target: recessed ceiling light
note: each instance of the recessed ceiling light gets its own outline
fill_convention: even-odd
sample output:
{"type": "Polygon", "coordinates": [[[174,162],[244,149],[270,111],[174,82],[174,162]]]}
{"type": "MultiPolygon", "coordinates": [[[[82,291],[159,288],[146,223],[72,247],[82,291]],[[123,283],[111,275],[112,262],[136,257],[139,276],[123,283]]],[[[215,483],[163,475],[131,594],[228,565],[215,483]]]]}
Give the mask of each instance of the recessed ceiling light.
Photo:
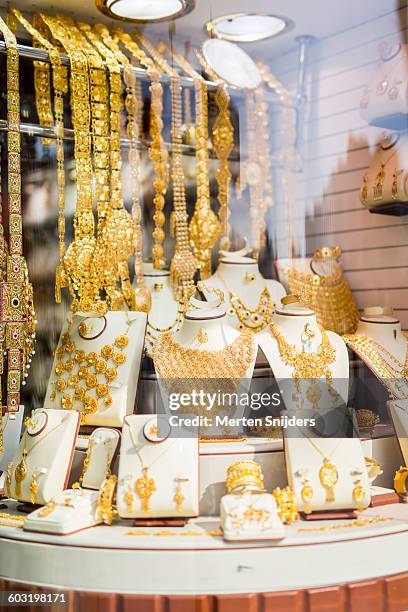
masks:
{"type": "Polygon", "coordinates": [[[278,35],[294,27],[294,22],[288,18],[276,15],[252,13],[236,13],[238,14],[225,15],[214,19],[206,23],[206,29],[210,36],[214,36],[226,40],[237,42],[253,42],[278,35]]]}
{"type": "Polygon", "coordinates": [[[194,0],[95,0],[96,7],[103,13],[111,18],[131,22],[141,22],[164,21],[177,18],[190,12],[194,8],[195,4],[194,0]]]}

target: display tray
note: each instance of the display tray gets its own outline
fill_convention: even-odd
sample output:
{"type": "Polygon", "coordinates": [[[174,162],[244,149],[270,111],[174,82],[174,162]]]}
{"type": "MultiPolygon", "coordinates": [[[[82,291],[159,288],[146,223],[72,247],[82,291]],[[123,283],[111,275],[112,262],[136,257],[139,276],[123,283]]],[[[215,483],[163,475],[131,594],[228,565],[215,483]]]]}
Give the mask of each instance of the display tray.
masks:
{"type": "MultiPolygon", "coordinates": [[[[319,588],[401,574],[407,570],[406,556],[402,552],[408,544],[408,504],[394,504],[383,508],[366,510],[359,516],[366,518],[380,515],[388,520],[368,525],[315,531],[316,527],[331,525],[344,525],[346,521],[322,521],[317,525],[300,521],[285,528],[285,539],[275,542],[239,543],[225,543],[221,536],[218,518],[191,519],[184,528],[134,528],[130,522],[121,521],[112,526],[99,526],[66,536],[57,536],[27,532],[18,527],[0,525],[0,577],[5,580],[57,589],[147,595],[190,595],[252,593],[264,593],[297,589],[319,588]]],[[[7,512],[21,516],[14,501],[7,501],[7,512]]]]}

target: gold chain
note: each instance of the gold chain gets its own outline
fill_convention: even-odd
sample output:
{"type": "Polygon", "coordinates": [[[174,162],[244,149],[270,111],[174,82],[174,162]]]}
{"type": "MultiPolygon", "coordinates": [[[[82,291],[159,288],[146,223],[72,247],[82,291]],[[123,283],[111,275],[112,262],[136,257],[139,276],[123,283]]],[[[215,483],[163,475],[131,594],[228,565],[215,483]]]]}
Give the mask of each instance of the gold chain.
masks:
{"type": "MultiPolygon", "coordinates": [[[[68,92],[67,71],[66,67],[61,65],[61,61],[59,51],[42,35],[41,30],[33,27],[23,16],[19,10],[15,9],[11,9],[12,14],[23,26],[28,31],[39,46],[48,52],[52,67],[54,98],[54,105],[56,136],[57,177],[58,221],[59,253],[59,263],[56,271],[55,294],[56,302],[61,303],[61,286],[66,284],[64,272],[65,238],[65,177],[63,136],[64,132],[63,115],[64,97],[68,92]]],[[[40,29],[42,24],[37,15],[34,21],[40,29]]]]}
{"type": "Polygon", "coordinates": [[[172,148],[172,173],[174,210],[172,214],[172,224],[174,228],[175,242],[175,250],[170,268],[171,280],[176,297],[180,297],[192,286],[193,280],[198,264],[196,259],[191,251],[188,230],[188,219],[184,180],[182,145],[182,102],[180,77],[177,73],[141,33],[136,33],[137,41],[141,42],[159,67],[162,72],[168,74],[170,79],[172,118],[171,134],[172,148]]]}
{"type": "Polygon", "coordinates": [[[165,236],[164,230],[165,218],[163,211],[165,204],[165,198],[169,182],[168,152],[162,136],[163,124],[162,114],[163,110],[163,88],[160,82],[160,73],[153,62],[130,36],[121,29],[117,28],[113,30],[114,36],[123,43],[125,47],[139,63],[145,67],[151,80],[149,88],[151,95],[150,122],[150,140],[149,155],[154,167],[155,177],[154,184],[155,194],[153,200],[155,211],[153,217],[154,226],[152,255],[154,269],[161,269],[164,264],[164,253],[163,244],[165,236]]]}
{"type": "MultiPolygon", "coordinates": [[[[7,201],[9,238],[7,244],[5,239],[0,206],[0,277],[2,296],[2,314],[0,322],[0,374],[4,373],[4,356],[7,355],[7,412],[14,413],[19,410],[20,398],[20,385],[24,384],[34,346],[35,330],[35,318],[32,286],[29,282],[27,265],[23,253],[21,190],[21,148],[20,125],[19,68],[19,57],[16,38],[0,17],[0,30],[4,38],[7,54],[7,170],[8,196],[7,201]]],[[[0,427],[0,448],[3,446],[2,432],[0,427]]],[[[0,407],[2,394],[0,389],[0,407]]]]}
{"type": "Polygon", "coordinates": [[[228,161],[234,145],[234,130],[230,116],[230,98],[226,84],[220,80],[214,71],[205,60],[201,53],[196,50],[196,55],[205,71],[213,81],[218,82],[215,96],[215,100],[218,110],[218,114],[213,126],[212,135],[212,141],[219,163],[216,173],[216,179],[218,187],[218,192],[220,231],[221,238],[220,243],[220,248],[224,250],[229,250],[230,246],[229,205],[229,187],[232,176],[228,161]]]}
{"type": "Polygon", "coordinates": [[[236,316],[238,320],[238,329],[241,330],[247,328],[255,332],[259,332],[269,324],[274,310],[274,304],[266,285],[260,295],[258,305],[253,309],[247,306],[236,293],[230,290],[225,281],[218,271],[216,274],[227,290],[230,301],[230,306],[227,312],[229,316],[236,316]]]}
{"type": "Polygon", "coordinates": [[[197,199],[194,213],[191,219],[189,228],[190,238],[194,248],[194,252],[200,265],[200,276],[203,280],[211,276],[211,252],[217,241],[220,230],[220,226],[216,214],[211,210],[210,201],[209,177],[208,138],[208,101],[207,88],[203,77],[194,70],[186,59],[172,49],[172,56],[188,76],[194,80],[195,100],[195,135],[196,157],[196,179],[197,199]]]}
{"type": "Polygon", "coordinates": [[[352,528],[358,528],[367,526],[371,525],[375,525],[382,522],[389,522],[395,519],[394,518],[379,515],[371,517],[354,519],[345,523],[340,523],[328,524],[316,527],[303,527],[298,529],[299,532],[323,532],[328,531],[345,529],[352,528]]]}

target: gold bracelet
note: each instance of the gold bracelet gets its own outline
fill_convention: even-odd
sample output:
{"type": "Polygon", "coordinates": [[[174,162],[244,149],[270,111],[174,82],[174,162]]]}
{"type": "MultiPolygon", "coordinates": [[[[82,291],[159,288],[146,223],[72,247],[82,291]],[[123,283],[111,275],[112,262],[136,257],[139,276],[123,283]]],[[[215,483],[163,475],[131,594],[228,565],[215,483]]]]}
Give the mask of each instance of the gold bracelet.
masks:
{"type": "Polygon", "coordinates": [[[395,519],[389,517],[378,515],[380,516],[371,516],[366,518],[362,518],[354,519],[345,523],[340,523],[328,524],[316,527],[303,527],[298,529],[298,532],[323,532],[328,531],[345,529],[352,528],[358,528],[377,524],[381,522],[389,522],[395,519]]]}
{"type": "Polygon", "coordinates": [[[105,479],[101,486],[97,504],[97,513],[98,517],[104,524],[111,525],[118,515],[116,508],[116,498],[117,476],[111,475],[105,479]]]}
{"type": "Polygon", "coordinates": [[[394,488],[396,492],[401,498],[406,499],[408,496],[407,488],[408,468],[401,466],[396,472],[394,479],[394,488]]]}
{"type": "Polygon", "coordinates": [[[195,100],[195,135],[196,157],[196,180],[197,198],[194,213],[190,222],[189,233],[200,268],[200,275],[203,280],[211,276],[211,258],[212,250],[216,243],[220,232],[220,225],[216,215],[211,209],[210,201],[209,178],[208,137],[208,98],[206,85],[203,77],[192,68],[188,61],[172,49],[172,56],[188,76],[194,80],[195,100]]]}
{"type": "Polygon", "coordinates": [[[229,206],[229,187],[232,176],[229,164],[229,157],[232,151],[234,144],[234,130],[230,116],[230,99],[227,87],[225,83],[220,81],[214,70],[208,64],[201,53],[196,50],[196,55],[205,71],[213,81],[218,82],[215,97],[215,102],[218,109],[218,114],[213,126],[212,135],[212,141],[215,153],[218,159],[219,163],[216,173],[216,180],[218,187],[218,194],[219,210],[218,214],[220,222],[220,249],[229,251],[230,245],[229,206]]]}

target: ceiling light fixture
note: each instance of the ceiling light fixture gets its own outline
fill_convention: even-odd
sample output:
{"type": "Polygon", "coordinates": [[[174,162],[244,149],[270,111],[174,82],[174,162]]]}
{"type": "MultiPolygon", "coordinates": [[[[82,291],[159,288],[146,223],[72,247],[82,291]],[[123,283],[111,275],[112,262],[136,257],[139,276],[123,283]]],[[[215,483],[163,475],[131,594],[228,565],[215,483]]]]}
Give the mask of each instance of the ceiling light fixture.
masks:
{"type": "Polygon", "coordinates": [[[95,0],[96,7],[105,15],[117,20],[136,23],[155,22],[165,21],[181,17],[192,11],[195,6],[195,0],[95,0]]]}
{"type": "Polygon", "coordinates": [[[237,13],[218,17],[206,23],[205,27],[209,36],[235,42],[253,42],[276,36],[288,31],[294,27],[294,22],[288,18],[276,15],[255,13],[237,13]]]}

